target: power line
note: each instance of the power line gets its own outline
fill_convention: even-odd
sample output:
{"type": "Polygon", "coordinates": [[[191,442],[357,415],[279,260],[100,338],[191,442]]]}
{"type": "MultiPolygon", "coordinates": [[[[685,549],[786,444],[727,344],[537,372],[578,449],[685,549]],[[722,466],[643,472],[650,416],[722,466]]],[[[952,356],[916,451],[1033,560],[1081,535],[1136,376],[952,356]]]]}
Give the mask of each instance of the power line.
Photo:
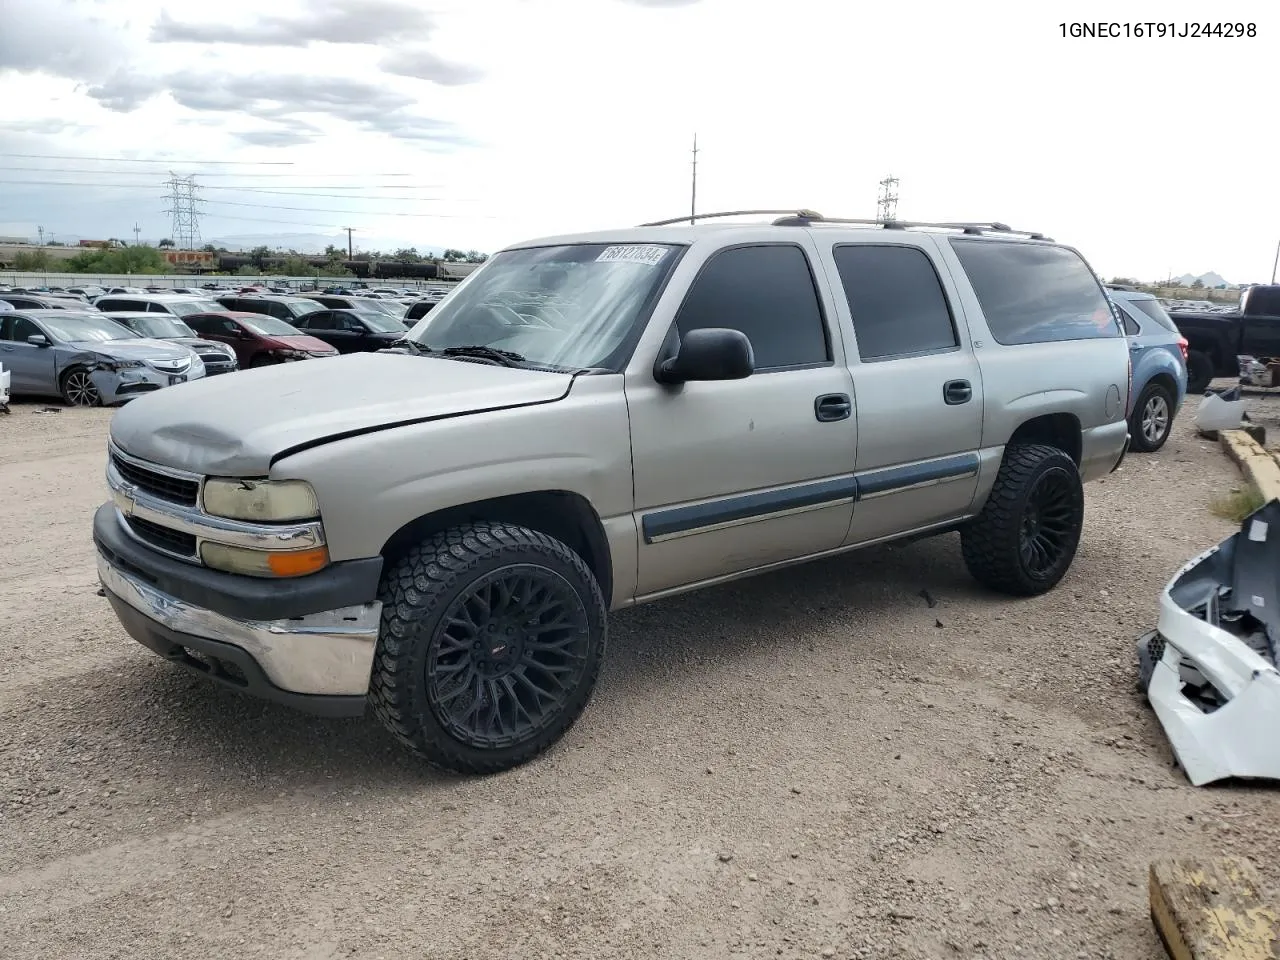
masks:
{"type": "Polygon", "coordinates": [[[46,155],[19,153],[0,153],[0,156],[31,159],[54,159],[58,160],[122,162],[139,163],[171,164],[241,165],[284,166],[291,166],[296,165],[291,161],[223,161],[201,160],[159,160],[128,158],[114,158],[56,155],[46,155]]]}
{"type": "MultiPolygon", "coordinates": [[[[201,190],[215,190],[305,197],[309,196],[358,199],[415,200],[441,200],[445,198],[429,198],[394,196],[372,196],[364,197],[339,194],[302,193],[301,190],[355,190],[378,189],[440,189],[442,184],[421,184],[413,185],[397,184],[360,186],[326,185],[305,186],[294,184],[297,190],[291,191],[272,190],[264,188],[220,185],[202,186],[201,190]]],[[[17,180],[6,180],[0,179],[0,183],[19,185],[40,185],[110,189],[154,189],[151,183],[133,183],[125,184],[79,181],[17,180]]],[[[474,202],[460,200],[456,202],[474,202]]]]}
{"type": "Polygon", "coordinates": [[[343,210],[328,208],[319,208],[284,206],[269,204],[240,202],[223,200],[202,200],[203,203],[223,205],[246,206],[261,209],[276,209],[300,212],[321,212],[349,214],[355,212],[376,216],[396,216],[426,218],[440,218],[467,219],[471,215],[453,215],[380,211],[361,211],[343,210]]]}
{"type": "MultiPolygon", "coordinates": [[[[410,173],[354,173],[336,172],[299,171],[288,173],[244,173],[222,172],[201,172],[199,176],[206,177],[259,178],[331,177],[336,178],[398,178],[415,176],[410,173]]],[[[137,170],[119,170],[80,168],[65,168],[41,166],[25,166],[8,165],[0,166],[0,170],[26,172],[82,174],[107,174],[113,176],[155,176],[155,171],[137,170]]]]}

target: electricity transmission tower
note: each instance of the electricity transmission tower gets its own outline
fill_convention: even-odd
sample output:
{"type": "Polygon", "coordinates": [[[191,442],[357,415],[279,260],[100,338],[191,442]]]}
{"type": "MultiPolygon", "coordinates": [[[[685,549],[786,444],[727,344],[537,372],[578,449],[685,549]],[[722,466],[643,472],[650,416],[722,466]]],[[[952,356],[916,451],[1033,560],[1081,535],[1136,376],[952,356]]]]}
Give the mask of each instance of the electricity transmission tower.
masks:
{"type": "Polygon", "coordinates": [[[179,250],[195,250],[200,243],[199,212],[197,205],[200,201],[197,195],[198,188],[193,174],[182,178],[172,172],[166,183],[170,190],[169,200],[171,205],[167,211],[172,216],[172,239],[179,250]]]}
{"type": "Polygon", "coordinates": [[[877,205],[877,219],[882,222],[892,221],[896,219],[896,213],[898,197],[896,191],[899,181],[897,177],[889,176],[879,182],[880,193],[877,205]]]}

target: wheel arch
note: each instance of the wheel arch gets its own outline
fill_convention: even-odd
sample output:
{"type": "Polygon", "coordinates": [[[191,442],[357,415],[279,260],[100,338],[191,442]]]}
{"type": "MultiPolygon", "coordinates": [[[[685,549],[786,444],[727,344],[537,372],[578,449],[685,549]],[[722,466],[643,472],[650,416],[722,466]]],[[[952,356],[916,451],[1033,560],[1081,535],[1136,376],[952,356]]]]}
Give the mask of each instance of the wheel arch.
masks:
{"type": "Polygon", "coordinates": [[[1033,444],[1046,444],[1057,448],[1068,454],[1079,468],[1083,453],[1083,433],[1080,420],[1073,414],[1063,412],[1038,415],[1023,422],[1016,428],[1006,444],[1006,449],[1014,445],[1033,444]]]}
{"type": "Polygon", "coordinates": [[[473,521],[483,520],[527,527],[559,540],[578,553],[596,578],[607,605],[612,603],[614,585],[612,556],[602,521],[590,502],[578,493],[561,490],[545,490],[498,497],[448,507],[422,515],[406,523],[388,538],[380,552],[386,563],[392,561],[411,545],[436,532],[473,521]]]}

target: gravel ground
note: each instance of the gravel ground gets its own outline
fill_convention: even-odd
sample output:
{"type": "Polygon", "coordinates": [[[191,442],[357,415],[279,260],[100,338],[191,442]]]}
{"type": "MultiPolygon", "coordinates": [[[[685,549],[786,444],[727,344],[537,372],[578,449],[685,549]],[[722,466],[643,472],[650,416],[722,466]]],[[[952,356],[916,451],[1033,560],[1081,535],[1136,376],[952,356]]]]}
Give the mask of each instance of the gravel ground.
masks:
{"type": "MultiPolygon", "coordinates": [[[[1234,532],[1208,505],[1240,479],[1216,445],[1194,438],[1187,413],[1159,455],[1130,457],[1121,471],[1089,488],[1086,534],[1071,574],[1053,594],[1023,603],[984,593],[963,572],[956,536],[862,552],[627,612],[614,619],[610,658],[594,703],[560,747],[528,767],[489,779],[453,779],[418,768],[373,721],[321,721],[225,693],[172,668],[125,637],[96,588],[89,518],[106,494],[101,474],[109,413],[18,404],[0,430],[0,826],[0,953],[13,958],[338,958],[659,957],[1160,958],[1146,904],[1146,869],[1151,858],[1280,850],[1280,793],[1266,786],[1189,787],[1136,688],[1135,636],[1154,624],[1159,590],[1182,562],[1234,532]]],[[[1280,434],[1280,398],[1251,398],[1256,418],[1280,434]]],[[[1259,854],[1263,876],[1280,889],[1280,862],[1259,854]]]]}

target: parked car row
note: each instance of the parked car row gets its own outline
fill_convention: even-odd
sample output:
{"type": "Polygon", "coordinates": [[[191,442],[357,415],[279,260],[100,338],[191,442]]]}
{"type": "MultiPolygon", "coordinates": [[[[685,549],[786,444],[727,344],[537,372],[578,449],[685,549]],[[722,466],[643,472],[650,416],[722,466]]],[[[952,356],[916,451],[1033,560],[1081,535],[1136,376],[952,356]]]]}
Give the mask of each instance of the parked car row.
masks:
{"type": "Polygon", "coordinates": [[[274,294],[250,290],[213,296],[209,291],[151,293],[120,287],[91,296],[92,289],[31,291],[0,289],[0,307],[7,322],[0,337],[0,362],[13,373],[12,393],[59,397],[76,406],[123,402],[137,393],[201,377],[229,373],[239,369],[385,349],[404,338],[410,327],[401,317],[411,311],[418,320],[443,298],[443,294],[408,305],[392,300],[346,294],[274,294]],[[145,353],[161,345],[157,368],[144,356],[133,366],[107,359],[108,351],[83,350],[84,337],[123,349],[131,342],[145,353]],[[174,356],[186,357],[186,366],[171,375],[167,365],[174,356]]]}

